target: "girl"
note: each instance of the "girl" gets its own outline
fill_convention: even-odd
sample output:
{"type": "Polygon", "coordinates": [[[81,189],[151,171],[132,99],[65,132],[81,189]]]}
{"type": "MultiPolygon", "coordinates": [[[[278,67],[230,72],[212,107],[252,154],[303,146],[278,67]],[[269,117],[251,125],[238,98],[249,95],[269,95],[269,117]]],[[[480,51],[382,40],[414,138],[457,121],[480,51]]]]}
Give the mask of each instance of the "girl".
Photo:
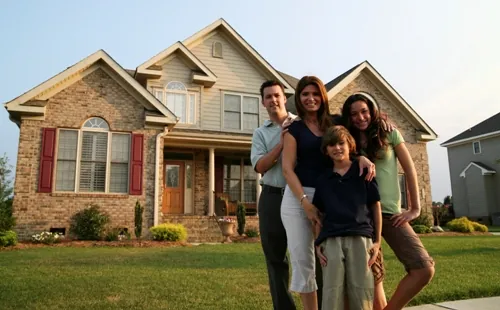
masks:
{"type": "Polygon", "coordinates": [[[403,137],[397,129],[387,133],[383,128],[377,107],[368,97],[361,94],[350,95],[342,107],[342,115],[347,127],[355,139],[359,153],[366,156],[375,163],[377,180],[380,193],[383,218],[382,235],[397,257],[406,269],[407,274],[400,282],[390,301],[386,304],[382,281],[376,284],[375,291],[375,309],[383,309],[388,310],[401,309],[429,283],[434,274],[434,262],[411,227],[408,223],[420,215],[420,206],[419,191],[416,172],[412,159],[405,145],[403,137]],[[407,180],[411,204],[408,210],[402,211],[398,175],[397,160],[401,164],[407,180]]]}

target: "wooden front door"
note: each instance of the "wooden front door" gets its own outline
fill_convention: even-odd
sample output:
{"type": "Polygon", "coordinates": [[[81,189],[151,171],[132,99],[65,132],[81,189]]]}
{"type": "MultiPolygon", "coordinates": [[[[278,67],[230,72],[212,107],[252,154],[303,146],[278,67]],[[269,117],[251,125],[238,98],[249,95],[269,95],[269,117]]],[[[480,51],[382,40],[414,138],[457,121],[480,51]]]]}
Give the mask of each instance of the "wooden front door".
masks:
{"type": "Polygon", "coordinates": [[[184,214],[184,176],[185,166],[184,162],[180,161],[165,161],[164,166],[164,182],[163,201],[163,205],[162,209],[163,213],[172,214],[184,214]]]}

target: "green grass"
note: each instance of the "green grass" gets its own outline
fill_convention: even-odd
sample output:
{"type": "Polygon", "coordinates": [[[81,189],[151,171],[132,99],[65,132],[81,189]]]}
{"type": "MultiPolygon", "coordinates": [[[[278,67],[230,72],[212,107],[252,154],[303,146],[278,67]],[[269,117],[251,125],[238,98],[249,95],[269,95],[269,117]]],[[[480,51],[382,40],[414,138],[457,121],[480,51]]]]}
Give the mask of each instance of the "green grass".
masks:
{"type": "Polygon", "coordinates": [[[488,231],[491,232],[500,232],[500,226],[488,226],[488,231]]]}
{"type": "MultiPolygon", "coordinates": [[[[194,247],[164,248],[77,248],[51,247],[14,251],[0,251],[0,301],[2,309],[188,309],[272,309],[271,300],[268,291],[267,276],[260,244],[231,244],[227,245],[205,245],[194,247]]],[[[423,242],[436,261],[436,276],[430,285],[413,301],[411,305],[452,300],[500,295],[500,237],[475,236],[471,237],[422,237],[423,242]]],[[[387,274],[385,286],[389,297],[405,272],[390,250],[384,245],[387,274]]]]}

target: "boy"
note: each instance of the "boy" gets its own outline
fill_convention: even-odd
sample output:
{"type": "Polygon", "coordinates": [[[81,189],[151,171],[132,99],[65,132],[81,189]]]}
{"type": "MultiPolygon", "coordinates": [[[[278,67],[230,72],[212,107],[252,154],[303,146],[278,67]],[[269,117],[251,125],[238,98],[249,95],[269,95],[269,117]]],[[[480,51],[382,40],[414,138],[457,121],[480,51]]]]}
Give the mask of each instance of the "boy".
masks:
{"type": "Polygon", "coordinates": [[[318,256],[327,259],[322,259],[323,280],[322,310],[344,309],[344,296],[347,295],[350,310],[364,310],[373,309],[373,297],[374,283],[373,274],[370,267],[374,263],[380,248],[382,215],[381,215],[380,198],[376,181],[366,181],[364,175],[360,175],[359,166],[356,161],[351,159],[351,155],[355,153],[356,147],[354,140],[347,129],[342,126],[333,126],[324,134],[322,144],[322,151],[333,160],[334,168],[319,177],[314,196],[313,203],[323,215],[322,227],[315,227],[315,234],[317,238],[315,242],[318,256]]]}

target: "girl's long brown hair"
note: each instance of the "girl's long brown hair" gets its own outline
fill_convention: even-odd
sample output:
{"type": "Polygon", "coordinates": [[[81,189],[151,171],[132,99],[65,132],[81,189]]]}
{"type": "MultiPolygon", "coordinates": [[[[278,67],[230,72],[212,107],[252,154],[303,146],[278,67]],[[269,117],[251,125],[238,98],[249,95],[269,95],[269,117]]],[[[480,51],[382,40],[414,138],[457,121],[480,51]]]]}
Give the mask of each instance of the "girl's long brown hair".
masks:
{"type": "Polygon", "coordinates": [[[382,126],[379,110],[375,105],[368,97],[361,94],[354,94],[347,98],[342,108],[342,116],[349,130],[356,141],[358,154],[359,154],[362,148],[360,143],[361,133],[352,123],[351,116],[351,108],[352,104],[358,101],[364,102],[368,107],[371,118],[371,122],[365,132],[367,141],[367,145],[364,150],[368,158],[372,161],[378,159],[383,155],[378,152],[387,147],[387,133],[382,126]]]}
{"type": "Polygon", "coordinates": [[[309,85],[315,85],[318,89],[320,93],[321,97],[322,104],[317,112],[317,115],[319,126],[322,132],[326,132],[327,129],[332,125],[328,102],[328,98],[326,89],[322,81],[318,77],[314,76],[303,76],[298,83],[295,94],[295,106],[299,117],[303,120],[306,114],[306,111],[302,105],[300,100],[300,96],[305,87],[309,85]]]}

